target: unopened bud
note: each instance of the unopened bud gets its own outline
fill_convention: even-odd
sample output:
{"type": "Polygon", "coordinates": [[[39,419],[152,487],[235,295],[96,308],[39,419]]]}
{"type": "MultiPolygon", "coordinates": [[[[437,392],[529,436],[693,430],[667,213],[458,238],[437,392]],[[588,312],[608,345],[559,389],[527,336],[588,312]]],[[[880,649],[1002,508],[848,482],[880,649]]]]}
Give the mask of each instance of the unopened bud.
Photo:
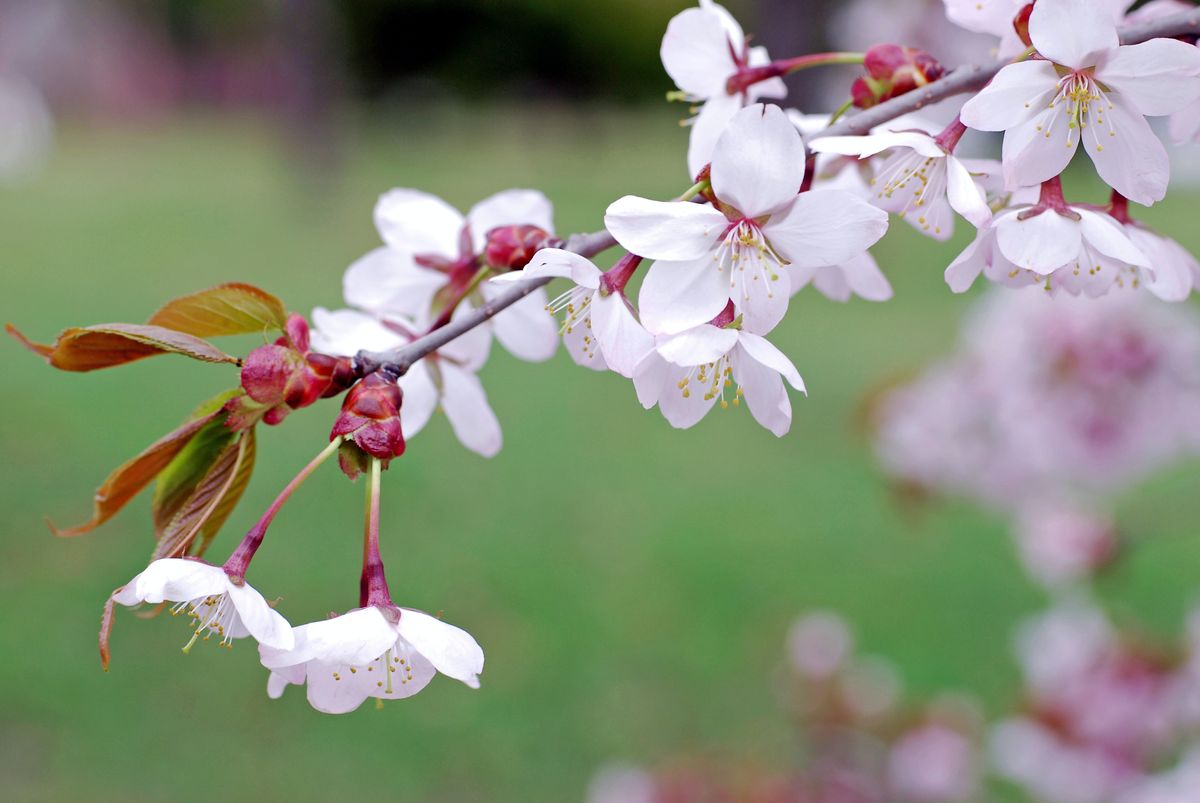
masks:
{"type": "Polygon", "coordinates": [[[484,257],[487,265],[496,270],[503,271],[514,271],[523,269],[537,252],[544,248],[556,248],[562,245],[563,241],[541,228],[531,225],[510,225],[491,229],[487,234],[487,240],[484,257]]]}
{"type": "Polygon", "coordinates": [[[918,49],[888,44],[875,46],[866,52],[864,64],[868,74],[856,80],[851,89],[853,104],[859,108],[868,108],[924,86],[942,77],[946,70],[934,57],[918,49]]]}
{"type": "MultiPolygon", "coordinates": [[[[386,462],[403,454],[405,445],[400,418],[402,392],[396,382],[383,374],[376,372],[365,377],[348,392],[331,432],[331,439],[341,436],[363,453],[386,462]]],[[[343,467],[351,477],[356,475],[362,461],[347,460],[344,446],[341,460],[343,467]],[[353,473],[347,470],[347,462],[354,464],[357,470],[353,473]]]]}
{"type": "Polygon", "coordinates": [[[354,371],[351,359],[308,352],[310,331],[302,316],[293,314],[287,321],[285,335],[273,343],[252,350],[243,362],[241,373],[241,383],[248,397],[263,408],[262,420],[269,425],[279,424],[290,411],[311,405],[319,399],[341,393],[354,382],[354,371]]]}

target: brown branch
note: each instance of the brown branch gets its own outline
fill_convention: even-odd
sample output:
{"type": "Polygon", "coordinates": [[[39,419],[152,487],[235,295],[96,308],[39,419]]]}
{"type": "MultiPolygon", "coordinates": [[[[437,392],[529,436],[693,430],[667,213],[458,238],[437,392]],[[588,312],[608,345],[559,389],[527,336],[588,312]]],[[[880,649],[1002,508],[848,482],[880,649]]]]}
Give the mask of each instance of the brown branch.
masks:
{"type": "MultiPolygon", "coordinates": [[[[885,102],[832,125],[819,133],[817,137],[865,134],[871,129],[903,115],[911,113],[949,97],[982,89],[1010,61],[1000,59],[990,64],[963,66],[923,88],[885,102]]],[[[384,352],[360,352],[355,358],[355,365],[360,376],[381,370],[395,377],[403,376],[414,363],[468,331],[482,324],[535,290],[549,283],[549,278],[524,282],[507,290],[490,301],[458,319],[402,347],[384,352]]],[[[1152,39],[1200,33],[1200,8],[1123,27],[1119,31],[1122,44],[1135,44],[1152,39]]],[[[590,258],[616,245],[615,240],[606,230],[593,233],[571,235],[564,248],[590,258]]]]}

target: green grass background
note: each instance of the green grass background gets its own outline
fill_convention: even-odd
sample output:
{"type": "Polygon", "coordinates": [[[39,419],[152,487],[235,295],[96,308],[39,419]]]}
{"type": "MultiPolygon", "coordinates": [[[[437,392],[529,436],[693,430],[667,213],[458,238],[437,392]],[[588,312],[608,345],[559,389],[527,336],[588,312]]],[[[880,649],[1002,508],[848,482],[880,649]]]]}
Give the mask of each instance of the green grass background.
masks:
{"type": "MultiPolygon", "coordinates": [[[[108,470],[172,427],[200,400],[237,382],[234,370],[166,357],[88,376],[56,373],[8,340],[0,344],[0,506],[0,797],[13,800],[397,799],[439,801],[566,801],[579,799],[593,770],[612,759],[654,764],[682,754],[715,753],[787,767],[796,747],[776,700],[784,631],[795,616],[812,606],[837,609],[854,621],[864,651],[893,658],[917,699],[947,687],[974,690],[997,713],[1018,691],[1007,639],[1016,619],[1044,604],[1044,595],[1021,576],[1001,520],[955,502],[912,520],[898,513],[855,420],[862,398],[883,379],[947,351],[968,302],[947,292],[940,274],[966,237],[939,247],[897,224],[876,253],[897,290],[892,303],[839,305],[806,291],[773,340],[795,359],[812,395],[796,399],[793,432],[777,441],[741,411],[716,411],[692,431],[679,432],[637,404],[629,382],[576,368],[562,352],[548,365],[521,364],[496,348],[482,376],[506,436],[502,454],[487,461],[459,447],[444,420],[435,419],[385,475],[383,550],[398,603],[436,612],[473,632],[488,653],[481,691],[441,678],[414,699],[335,718],[310,711],[299,689],[270,702],[253,645],[179,653],[187,634],[180,622],[117,611],[111,673],[101,673],[94,643],[105,595],[140,570],[151,548],[146,498],[85,539],[56,540],[41,519],[71,524],[88,516],[92,491],[108,470]]],[[[554,199],[560,231],[594,230],[607,203],[625,192],[667,198],[686,186],[677,111],[448,110],[346,133],[341,177],[317,181],[290,161],[277,132],[249,120],[195,118],[130,129],[68,123],[47,173],[32,186],[0,192],[0,317],[45,340],[67,325],[144,319],[164,299],[230,279],[258,283],[304,313],[316,305],[338,306],[343,268],[378,242],[370,218],[375,195],[393,186],[419,186],[463,206],[509,186],[538,186],[554,199]]],[[[282,510],[250,577],[295,624],[356,605],[363,492],[329,466],[282,510]]],[[[1123,522],[1143,542],[1103,587],[1118,611],[1135,614],[1160,633],[1175,632],[1196,586],[1196,471],[1166,474],[1121,503],[1123,522]]],[[[326,402],[261,433],[255,480],[211,555],[221,559],[283,484],[324,444],[336,407],[326,402]]],[[[1193,195],[1181,192],[1148,217],[1198,251],[1193,195]]]]}

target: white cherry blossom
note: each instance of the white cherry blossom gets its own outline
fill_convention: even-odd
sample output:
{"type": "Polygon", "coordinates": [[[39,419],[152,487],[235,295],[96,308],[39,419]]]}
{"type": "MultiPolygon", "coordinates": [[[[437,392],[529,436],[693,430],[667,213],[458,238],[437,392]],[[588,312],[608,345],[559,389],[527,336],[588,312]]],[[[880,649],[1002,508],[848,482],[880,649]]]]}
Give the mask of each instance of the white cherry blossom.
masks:
{"type": "Polygon", "coordinates": [[[780,438],[788,432],[791,421],[791,404],[783,379],[798,391],[806,392],[803,381],[791,361],[765,338],[737,328],[705,324],[678,334],[657,336],[654,349],[639,364],[633,378],[639,401],[647,409],[657,405],[670,424],[677,428],[688,428],[697,423],[719,402],[722,408],[738,407],[744,398],[755,420],[780,438]]]}
{"type": "Polygon", "coordinates": [[[214,635],[222,646],[230,646],[233,639],[251,636],[264,645],[280,649],[289,649],[294,645],[293,630],[286,620],[269,605],[261,594],[239,577],[231,577],[224,568],[195,559],[167,558],[154,561],[113,595],[113,601],[131,607],[144,603],[155,604],[166,602],[177,603],[170,610],[173,615],[185,614],[190,618],[193,635],[183,651],[188,652],[197,640],[208,641],[214,635]]]}
{"type": "MultiPolygon", "coordinates": [[[[518,189],[502,191],[477,203],[465,216],[437,196],[411,189],[394,189],[380,196],[374,211],[375,224],[385,244],[351,264],[343,279],[344,299],[350,306],[382,316],[391,315],[416,319],[436,320],[436,306],[457,292],[467,289],[479,266],[489,230],[504,225],[535,225],[553,234],[552,205],[539,191],[518,189]]],[[[544,316],[545,294],[538,289],[527,298],[501,312],[484,326],[515,356],[532,362],[551,358],[558,342],[551,322],[544,316]]],[[[498,290],[483,283],[460,304],[468,309],[486,303],[498,290]]]]}
{"type": "Polygon", "coordinates": [[[1041,59],[1006,65],[987,87],[963,106],[961,117],[965,124],[978,130],[1005,131],[1003,157],[1006,181],[1010,188],[1040,183],[1061,173],[1082,142],[1102,179],[1127,198],[1147,205],[1164,198],[1169,178],[1167,152],[1144,118],[1175,113],[1200,97],[1200,49],[1178,41],[1158,38],[1132,46],[1120,46],[1114,18],[1089,0],[1038,0],[1030,20],[1030,35],[1041,59]]]}
{"type": "Polygon", "coordinates": [[[306,685],[309,704],[323,713],[338,714],[355,710],[369,698],[400,699],[417,694],[439,672],[460,681],[472,688],[478,688],[485,657],[471,634],[420,611],[386,606],[368,606],[322,621],[312,622],[295,628],[295,645],[289,649],[278,649],[264,644],[260,646],[260,660],[269,671],[268,695],[278,699],[289,684],[306,685]]]}
{"type": "Polygon", "coordinates": [[[980,229],[975,239],[946,270],[945,279],[953,292],[964,293],[981,273],[992,281],[1011,286],[1042,284],[1050,291],[1062,290],[1073,295],[1102,296],[1113,287],[1138,287],[1144,272],[1152,274],[1150,259],[1132,242],[1119,223],[1103,212],[1078,206],[1040,210],[1036,207],[1021,206],[1010,209],[997,216],[994,221],[980,229]]]}
{"type": "Polygon", "coordinates": [[[887,214],[845,191],[823,190],[798,193],[804,174],[805,151],[800,135],[778,107],[757,105],[740,110],[719,140],[712,159],[711,186],[721,208],[705,204],[654,201],[629,195],[611,204],[605,216],[606,227],[627,251],[655,261],[642,282],[638,305],[643,325],[654,334],[675,334],[714,319],[731,299],[750,331],[768,333],[785,315],[792,286],[785,267],[810,268],[837,265],[861,254],[882,237],[887,227],[887,214]]]}
{"type": "Polygon", "coordinates": [[[953,209],[977,227],[983,225],[992,217],[985,195],[962,160],[955,157],[952,149],[962,131],[951,130],[952,143],[919,131],[885,131],[864,136],[824,137],[810,142],[811,150],[820,153],[833,153],[865,159],[892,150],[884,160],[875,162],[875,174],[871,183],[872,201],[882,209],[900,216],[920,231],[938,240],[948,239],[953,233],[953,209]]]}
{"type": "Polygon", "coordinates": [[[577,364],[597,370],[611,369],[625,377],[632,377],[635,367],[653,346],[653,338],[639,323],[623,291],[607,285],[605,275],[590,260],[571,252],[559,249],[543,249],[536,254],[525,269],[504,274],[489,281],[498,284],[509,284],[524,280],[550,277],[570,279],[574,286],[547,304],[547,309],[552,315],[563,314],[560,331],[569,354],[577,364]]]}
{"type": "MultiPolygon", "coordinates": [[[[422,430],[437,409],[443,410],[456,436],[465,447],[485,457],[491,457],[498,453],[502,444],[501,426],[490,406],[482,384],[476,374],[488,357],[490,335],[477,327],[415,363],[398,382],[404,394],[401,410],[401,426],[406,440],[422,430]]],[[[416,338],[423,328],[397,315],[377,317],[359,311],[347,309],[332,311],[317,307],[313,312],[312,342],[314,350],[337,356],[352,356],[361,350],[382,351],[406,345],[416,338]]],[[[465,314],[465,309],[455,315],[465,314]]]]}
{"type": "Polygon", "coordinates": [[[739,109],[762,98],[784,98],[787,93],[786,84],[778,77],[754,84],[745,91],[729,92],[728,82],[741,68],[765,66],[771,61],[764,47],[750,47],[742,28],[727,10],[712,0],[700,0],[699,7],[686,9],[672,18],[662,41],[660,55],[667,72],[688,101],[701,105],[696,117],[692,120],[688,154],[689,174],[695,177],[711,160],[714,147],[723,130],[739,109]]]}

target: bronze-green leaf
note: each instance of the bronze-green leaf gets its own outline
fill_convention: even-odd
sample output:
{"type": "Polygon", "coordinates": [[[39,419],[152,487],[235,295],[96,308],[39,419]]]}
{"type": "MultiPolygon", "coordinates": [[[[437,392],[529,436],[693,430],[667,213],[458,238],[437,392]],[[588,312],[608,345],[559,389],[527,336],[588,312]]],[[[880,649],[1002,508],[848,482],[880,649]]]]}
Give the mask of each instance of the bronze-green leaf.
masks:
{"type": "Polygon", "coordinates": [[[238,359],[221,351],[207,341],[186,333],[158,326],[114,323],[72,328],[63,331],[53,345],[33,343],[9,323],[5,329],[32,351],[45,358],[50,365],[65,371],[89,371],[116,366],[164,353],[177,353],[202,361],[218,363],[237,363],[238,359]]]}
{"type": "Polygon", "coordinates": [[[191,553],[196,556],[202,556],[234,510],[248,486],[255,465],[256,451],[256,433],[254,428],[246,429],[241,438],[243,453],[233,478],[219,503],[217,504],[199,530],[199,537],[192,542],[191,553]]]}
{"type": "Polygon", "coordinates": [[[244,488],[249,475],[241,469],[248,459],[252,463],[254,447],[252,429],[241,433],[220,452],[190,491],[162,530],[151,560],[185,555],[192,544],[221,510],[226,518],[244,488]],[[239,477],[243,477],[239,488],[239,477]]]}
{"type": "Polygon", "coordinates": [[[143,489],[152,480],[185,448],[200,430],[217,418],[220,412],[220,408],[204,416],[195,417],[161,438],[113,471],[94,494],[94,511],[91,519],[83,524],[63,530],[56,529],[51,523],[51,529],[59,536],[76,536],[88,533],[112,517],[143,489]]]}
{"type": "Polygon", "coordinates": [[[169,301],[150,318],[148,323],[200,337],[255,333],[270,329],[283,330],[287,320],[287,312],[280,299],[254,286],[240,283],[227,283],[169,301]]]}
{"type": "Polygon", "coordinates": [[[209,421],[158,475],[151,508],[155,536],[160,538],[164,530],[191,496],[196,488],[227,449],[237,441],[238,435],[227,428],[222,419],[218,417],[209,421]]]}

